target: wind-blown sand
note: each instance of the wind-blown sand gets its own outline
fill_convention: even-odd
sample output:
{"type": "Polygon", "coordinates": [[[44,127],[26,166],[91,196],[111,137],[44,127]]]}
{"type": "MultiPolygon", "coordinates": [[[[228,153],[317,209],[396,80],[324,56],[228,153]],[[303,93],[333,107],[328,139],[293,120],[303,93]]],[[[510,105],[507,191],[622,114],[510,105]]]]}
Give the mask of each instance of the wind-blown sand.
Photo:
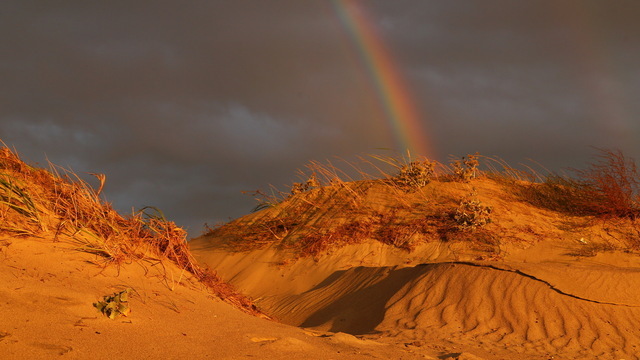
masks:
{"type": "Polygon", "coordinates": [[[267,208],[217,228],[185,245],[184,232],[168,220],[139,213],[126,219],[98,199],[99,191],[26,165],[4,148],[0,155],[0,349],[1,359],[103,359],[126,358],[157,359],[456,359],[461,360],[640,359],[640,236],[635,218],[601,218],[558,212],[538,204],[528,191],[540,185],[484,176],[467,184],[446,179],[408,190],[389,181],[338,182],[301,192],[267,208]],[[93,306],[104,297],[130,288],[129,314],[110,319],[93,306]],[[260,312],[248,305],[246,300],[203,269],[205,264],[242,293],[251,297],[260,312]],[[471,228],[456,217],[461,208],[470,213],[471,228]]]}
{"type": "MultiPolygon", "coordinates": [[[[640,359],[640,260],[639,255],[598,242],[614,243],[613,224],[592,223],[588,225],[570,226],[572,220],[519,203],[509,204],[509,196],[490,181],[480,180],[473,185],[494,198],[482,198],[494,206],[495,221],[492,230],[504,236],[495,245],[478,247],[473,241],[420,240],[411,252],[373,240],[367,240],[299,259],[276,242],[251,250],[234,250],[230,244],[243,238],[241,230],[236,241],[225,228],[192,241],[191,246],[196,258],[216,269],[221,276],[243,292],[253,297],[260,308],[284,323],[315,330],[348,333],[370,340],[403,346],[414,354],[437,357],[461,353],[465,356],[488,359],[640,359]]],[[[318,229],[319,215],[306,212],[306,218],[299,218],[292,236],[303,237],[318,229]]],[[[269,214],[282,210],[274,208],[239,219],[248,236],[255,236],[254,224],[264,223],[269,214]]],[[[313,203],[324,196],[319,191],[306,195],[306,200],[313,203]]]]}
{"type": "Polygon", "coordinates": [[[403,347],[391,346],[357,338],[349,334],[308,331],[273,321],[253,310],[242,297],[194,262],[186,246],[185,232],[157,214],[140,212],[127,217],[121,216],[98,196],[106,177],[97,175],[101,185],[96,191],[71,173],[55,168],[49,171],[28,166],[7,148],[0,148],[0,359],[313,359],[413,359],[418,358],[403,347]],[[110,319],[93,306],[108,296],[130,289],[129,302],[120,300],[120,311],[129,314],[110,319]]]}
{"type": "Polygon", "coordinates": [[[63,243],[53,243],[50,239],[16,238],[3,237],[0,243],[0,359],[112,359],[116,358],[157,359],[418,359],[404,349],[359,339],[347,334],[330,334],[323,332],[307,331],[247,314],[211,296],[204,287],[175,267],[166,263],[163,270],[159,264],[147,263],[133,263],[120,267],[103,267],[90,263],[99,260],[94,256],[78,252],[63,243]],[[129,287],[135,290],[130,301],[131,315],[110,320],[91,305],[103,296],[129,287]]]}

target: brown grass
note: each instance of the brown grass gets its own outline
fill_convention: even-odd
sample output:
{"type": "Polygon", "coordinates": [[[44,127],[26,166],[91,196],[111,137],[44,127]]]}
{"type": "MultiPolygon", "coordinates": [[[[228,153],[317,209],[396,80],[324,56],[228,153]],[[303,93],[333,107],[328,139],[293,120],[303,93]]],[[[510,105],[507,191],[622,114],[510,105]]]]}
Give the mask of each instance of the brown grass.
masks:
{"type": "Polygon", "coordinates": [[[640,214],[640,179],[635,162],[626,158],[621,151],[617,150],[598,149],[599,153],[587,169],[581,170],[574,170],[578,178],[576,185],[580,190],[577,202],[588,212],[599,217],[612,217],[636,219],[640,214]]]}
{"type": "Polygon", "coordinates": [[[627,158],[619,151],[599,149],[598,153],[586,169],[570,169],[574,176],[562,176],[555,174],[548,175],[539,183],[512,183],[511,186],[517,190],[520,197],[531,204],[570,215],[581,216],[593,216],[600,219],[613,218],[626,218],[636,220],[640,214],[640,178],[635,163],[627,158]]]}
{"type": "Polygon", "coordinates": [[[473,154],[445,165],[430,160],[379,156],[361,157],[359,164],[343,161],[348,171],[339,170],[333,163],[310,162],[305,171],[298,172],[302,181],[296,184],[293,192],[280,192],[272,190],[271,194],[280,194],[279,199],[272,195],[260,216],[231,222],[205,234],[217,238],[224,238],[231,248],[241,251],[274,244],[280,247],[297,251],[300,256],[314,256],[348,244],[354,244],[370,239],[410,251],[419,243],[434,239],[444,241],[470,241],[484,248],[497,248],[499,235],[491,233],[501,226],[485,226],[492,222],[492,208],[478,199],[461,197],[446,198],[433,192],[433,184],[451,182],[463,183],[471,190],[475,179],[488,178],[500,184],[520,201],[560,213],[571,218],[578,217],[592,223],[592,219],[624,218],[633,221],[640,215],[638,201],[639,180],[635,164],[627,159],[618,151],[602,150],[586,170],[572,170],[572,177],[553,174],[537,163],[532,166],[522,165],[523,169],[515,169],[501,159],[473,154]],[[369,190],[373,187],[395,200],[395,209],[379,209],[370,203],[369,190]],[[543,168],[548,175],[534,169],[543,168]]]}
{"type": "Polygon", "coordinates": [[[199,266],[189,251],[185,231],[173,222],[166,220],[160,211],[154,208],[145,208],[126,217],[121,215],[99,197],[104,183],[104,175],[95,176],[100,180],[100,190],[95,190],[75,173],[52,165],[50,171],[29,166],[22,161],[15,152],[3,147],[0,152],[0,233],[8,233],[17,236],[29,236],[52,237],[56,242],[62,238],[69,239],[81,251],[99,255],[104,261],[104,266],[111,264],[118,266],[127,261],[147,260],[162,261],[167,260],[176,264],[179,268],[189,272],[208,287],[215,295],[250,312],[256,311],[249,299],[236,292],[231,286],[222,282],[214,272],[199,266]]]}

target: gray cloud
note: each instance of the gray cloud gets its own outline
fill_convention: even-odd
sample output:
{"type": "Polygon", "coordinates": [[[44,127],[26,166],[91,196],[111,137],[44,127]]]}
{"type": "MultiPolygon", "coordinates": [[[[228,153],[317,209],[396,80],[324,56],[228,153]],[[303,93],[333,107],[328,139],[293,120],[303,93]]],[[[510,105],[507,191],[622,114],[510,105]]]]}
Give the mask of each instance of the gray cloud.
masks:
{"type": "MultiPolygon", "coordinates": [[[[0,4],[0,138],[17,149],[27,160],[44,164],[46,159],[79,172],[104,172],[108,176],[106,196],[120,210],[154,204],[196,235],[204,222],[212,223],[245,214],[254,202],[240,191],[290,184],[307,161],[352,157],[396,144],[370,75],[335,11],[338,2],[285,0],[249,1],[116,1],[102,2],[68,1],[58,5],[47,1],[9,0],[0,4]]],[[[466,1],[379,0],[358,2],[392,53],[424,118],[425,137],[433,143],[441,162],[450,154],[459,155],[478,151],[517,163],[532,158],[554,170],[567,166],[581,167],[593,152],[588,146],[618,147],[631,157],[639,158],[640,70],[640,4],[635,1],[466,1]]]]}

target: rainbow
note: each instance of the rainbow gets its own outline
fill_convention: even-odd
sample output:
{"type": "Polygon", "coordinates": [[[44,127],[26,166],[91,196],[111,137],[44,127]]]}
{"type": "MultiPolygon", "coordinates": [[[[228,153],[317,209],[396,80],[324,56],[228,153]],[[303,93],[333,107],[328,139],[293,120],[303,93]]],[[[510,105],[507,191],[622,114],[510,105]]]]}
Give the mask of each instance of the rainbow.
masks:
{"type": "Polygon", "coordinates": [[[387,49],[382,39],[377,32],[375,26],[370,20],[358,1],[342,0],[332,0],[336,13],[356,46],[370,76],[374,82],[375,88],[393,133],[396,145],[402,151],[408,150],[413,154],[431,157],[435,155],[427,139],[427,135],[421,124],[421,116],[391,54],[387,49]]]}

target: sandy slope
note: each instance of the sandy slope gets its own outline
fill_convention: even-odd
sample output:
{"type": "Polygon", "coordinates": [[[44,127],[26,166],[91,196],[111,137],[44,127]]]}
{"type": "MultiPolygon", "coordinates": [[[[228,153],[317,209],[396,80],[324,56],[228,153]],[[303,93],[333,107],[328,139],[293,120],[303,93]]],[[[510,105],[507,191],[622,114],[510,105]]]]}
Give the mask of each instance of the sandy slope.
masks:
{"type": "Polygon", "coordinates": [[[104,268],[92,263],[100,260],[93,256],[73,250],[64,242],[54,243],[49,239],[5,238],[0,239],[0,359],[108,359],[121,358],[154,359],[164,358],[171,359],[312,359],[412,359],[421,358],[402,347],[393,347],[359,339],[351,335],[307,331],[248,315],[209,295],[203,287],[169,264],[135,263],[122,266],[119,273],[115,267],[104,268]],[[109,321],[91,305],[105,295],[131,287],[135,292],[130,305],[132,309],[130,316],[109,321]]]}
{"type": "MultiPolygon", "coordinates": [[[[637,359],[640,349],[640,267],[637,257],[621,253],[580,260],[574,258],[522,263],[505,260],[500,262],[462,261],[427,262],[417,265],[348,266],[330,255],[314,260],[304,259],[293,265],[273,265],[279,263],[277,252],[266,250],[232,255],[193,246],[200,259],[216,266],[221,274],[245,292],[256,296],[258,305],[283,322],[317,330],[349,333],[391,343],[409,343],[417,341],[431,350],[438,344],[443,354],[462,350],[487,359],[541,359],[553,356],[557,359],[637,359]],[[619,267],[613,263],[624,262],[624,257],[635,265],[619,267]],[[329,271],[330,264],[341,270],[329,271]]],[[[388,253],[396,250],[382,249],[388,253]]],[[[342,249],[346,253],[354,249],[342,249]]]]}
{"type": "Polygon", "coordinates": [[[630,231],[617,223],[581,223],[585,220],[569,218],[519,202],[491,181],[479,180],[474,184],[482,201],[493,206],[495,219],[480,236],[495,236],[496,242],[482,242],[471,235],[461,240],[428,238],[438,232],[427,229],[423,239],[411,234],[415,246],[409,251],[371,239],[322,252],[315,256],[296,259],[281,243],[301,240],[349,220],[349,214],[366,219],[368,212],[392,210],[396,214],[405,211],[403,219],[416,216],[417,210],[428,214],[457,194],[464,194],[459,184],[434,184],[425,191],[433,206],[412,205],[414,194],[408,194],[401,203],[386,189],[362,194],[356,212],[343,210],[329,214],[318,209],[335,209],[338,203],[346,203],[337,190],[322,189],[290,200],[277,207],[239,219],[230,229],[192,240],[191,247],[196,259],[216,269],[222,277],[256,300],[257,305],[284,323],[322,331],[343,332],[386,343],[411,345],[412,351],[431,356],[445,356],[459,352],[486,359],[640,359],[640,256],[627,250],[620,242],[630,231]],[[280,239],[251,249],[228,246],[236,241],[242,244],[256,237],[256,232],[295,210],[305,203],[320,204],[297,213],[296,225],[286,233],[276,233],[280,239]]]}

